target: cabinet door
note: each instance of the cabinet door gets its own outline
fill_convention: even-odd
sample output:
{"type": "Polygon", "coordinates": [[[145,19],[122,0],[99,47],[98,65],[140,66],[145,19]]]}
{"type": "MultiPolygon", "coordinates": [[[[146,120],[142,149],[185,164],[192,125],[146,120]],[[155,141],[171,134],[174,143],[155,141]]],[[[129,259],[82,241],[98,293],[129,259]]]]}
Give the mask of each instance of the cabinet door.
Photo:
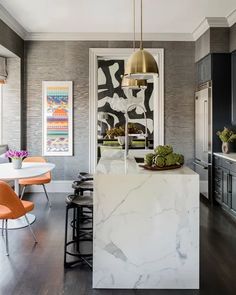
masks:
{"type": "Polygon", "coordinates": [[[236,173],[232,173],[231,171],[230,175],[230,179],[231,193],[231,199],[229,200],[230,202],[230,209],[232,212],[232,213],[236,214],[236,173]]]}
{"type": "Polygon", "coordinates": [[[198,85],[206,82],[211,80],[211,55],[208,55],[197,63],[197,83],[198,85]]]}
{"type": "Polygon", "coordinates": [[[215,199],[218,203],[222,204],[222,191],[223,183],[223,179],[222,172],[223,174],[221,167],[217,166],[215,166],[214,171],[214,183],[213,181],[214,189],[214,193],[215,199]]]}
{"type": "Polygon", "coordinates": [[[222,197],[222,205],[225,207],[229,208],[228,193],[229,195],[229,171],[224,169],[222,169],[222,181],[223,179],[222,184],[223,184],[222,197]]]}
{"type": "Polygon", "coordinates": [[[232,80],[232,124],[235,125],[236,125],[236,51],[232,53],[231,62],[232,80]]]}
{"type": "Polygon", "coordinates": [[[211,55],[209,55],[204,58],[203,69],[203,79],[204,81],[202,82],[206,82],[211,80],[211,55]]]}

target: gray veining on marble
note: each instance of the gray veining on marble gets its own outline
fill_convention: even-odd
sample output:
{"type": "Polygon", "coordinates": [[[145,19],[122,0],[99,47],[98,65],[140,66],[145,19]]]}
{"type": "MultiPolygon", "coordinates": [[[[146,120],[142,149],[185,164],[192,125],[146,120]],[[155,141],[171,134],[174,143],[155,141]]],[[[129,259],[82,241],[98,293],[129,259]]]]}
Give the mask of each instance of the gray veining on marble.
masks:
{"type": "Polygon", "coordinates": [[[94,180],[94,243],[93,288],[99,288],[166,289],[199,289],[199,176],[193,171],[187,167],[170,171],[152,172],[140,169],[131,155],[126,162],[120,153],[116,159],[102,158],[98,165],[94,180]]]}

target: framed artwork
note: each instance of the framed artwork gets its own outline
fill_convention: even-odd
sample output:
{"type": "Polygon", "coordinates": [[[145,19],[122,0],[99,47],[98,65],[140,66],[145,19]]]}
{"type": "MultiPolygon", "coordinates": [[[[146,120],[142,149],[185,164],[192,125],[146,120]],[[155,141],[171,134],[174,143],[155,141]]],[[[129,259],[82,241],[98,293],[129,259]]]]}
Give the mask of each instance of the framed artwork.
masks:
{"type": "Polygon", "coordinates": [[[43,97],[43,115],[42,113],[43,121],[43,155],[48,156],[73,156],[73,88],[72,81],[43,81],[42,87],[43,97]]]}

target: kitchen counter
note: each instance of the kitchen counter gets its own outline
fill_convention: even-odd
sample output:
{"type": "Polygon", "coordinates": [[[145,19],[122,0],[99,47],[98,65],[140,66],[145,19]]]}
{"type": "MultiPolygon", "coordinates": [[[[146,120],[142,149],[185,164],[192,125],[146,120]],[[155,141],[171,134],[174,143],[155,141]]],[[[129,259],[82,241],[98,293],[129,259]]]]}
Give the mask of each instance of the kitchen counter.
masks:
{"type": "MultiPolygon", "coordinates": [[[[135,161],[134,156],[130,156],[127,160],[124,160],[124,151],[120,151],[110,157],[102,157],[98,165],[94,177],[94,233],[93,256],[93,288],[144,289],[199,289],[199,176],[193,171],[187,167],[167,171],[148,171],[140,168],[135,161]]],[[[144,155],[148,151],[141,151],[136,156],[144,155]]]]}
{"type": "Polygon", "coordinates": [[[221,157],[228,160],[235,161],[236,163],[236,153],[222,154],[224,153],[214,153],[214,155],[221,157]]]}

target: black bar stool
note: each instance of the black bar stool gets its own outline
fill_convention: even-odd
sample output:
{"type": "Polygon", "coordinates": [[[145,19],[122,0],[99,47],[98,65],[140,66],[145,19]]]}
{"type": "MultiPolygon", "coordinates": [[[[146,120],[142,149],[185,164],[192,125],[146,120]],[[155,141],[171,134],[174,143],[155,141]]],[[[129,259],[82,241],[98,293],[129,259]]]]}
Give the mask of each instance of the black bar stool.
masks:
{"type": "Polygon", "coordinates": [[[86,191],[88,191],[92,192],[93,190],[93,181],[85,181],[81,180],[77,180],[72,183],[72,187],[74,190],[74,194],[77,195],[84,195],[82,194],[86,191]]]}
{"type": "MultiPolygon", "coordinates": [[[[93,183],[92,178],[93,180],[93,175],[85,172],[81,172],[78,176],[78,180],[76,180],[72,183],[72,187],[74,190],[74,195],[80,196],[84,194],[84,192],[93,192],[93,183]]],[[[75,227],[73,227],[73,222],[75,222],[76,218],[76,210],[73,210],[73,219],[71,223],[71,225],[73,228],[73,237],[75,237],[75,227]]],[[[84,208],[82,208],[81,211],[81,215],[83,215],[87,214],[87,210],[84,208]]],[[[85,218],[82,218],[83,221],[85,221],[85,218]]]]}
{"type": "Polygon", "coordinates": [[[89,195],[80,196],[76,195],[69,195],[66,199],[66,209],[65,232],[64,260],[64,267],[66,268],[71,267],[77,264],[87,264],[92,269],[92,250],[88,253],[84,253],[84,246],[86,242],[89,243],[90,248],[92,249],[93,233],[93,197],[91,194],[89,195]],[[76,213],[72,218],[71,224],[73,229],[70,240],[68,240],[68,235],[69,213],[71,209],[76,213]],[[82,209],[87,208],[86,215],[82,214],[82,209]],[[67,260],[68,256],[72,257],[70,261],[67,260]]]}
{"type": "Polygon", "coordinates": [[[82,179],[84,181],[92,181],[93,179],[93,174],[92,174],[85,172],[80,172],[78,176],[78,179],[82,179]]]}

